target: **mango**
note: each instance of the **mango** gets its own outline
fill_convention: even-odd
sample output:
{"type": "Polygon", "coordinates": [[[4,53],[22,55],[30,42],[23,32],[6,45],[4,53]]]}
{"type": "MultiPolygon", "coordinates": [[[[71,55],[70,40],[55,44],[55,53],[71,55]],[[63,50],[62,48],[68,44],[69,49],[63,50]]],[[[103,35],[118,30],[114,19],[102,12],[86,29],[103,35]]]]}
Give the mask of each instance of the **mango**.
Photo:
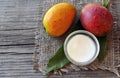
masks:
{"type": "Polygon", "coordinates": [[[43,20],[43,25],[46,31],[50,36],[57,37],[63,35],[70,27],[73,22],[76,15],[76,8],[72,5],[70,3],[64,2],[60,2],[62,3],[58,3],[52,6],[45,14],[43,20]]]}

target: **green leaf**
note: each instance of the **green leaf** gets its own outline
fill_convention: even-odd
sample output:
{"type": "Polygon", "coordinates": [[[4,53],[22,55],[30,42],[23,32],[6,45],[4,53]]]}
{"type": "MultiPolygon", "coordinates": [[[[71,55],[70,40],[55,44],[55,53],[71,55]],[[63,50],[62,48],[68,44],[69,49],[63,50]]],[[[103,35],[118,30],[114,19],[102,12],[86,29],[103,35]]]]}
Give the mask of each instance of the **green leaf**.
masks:
{"type": "Polygon", "coordinates": [[[107,44],[107,37],[106,36],[104,37],[98,37],[98,40],[100,44],[100,51],[98,57],[98,59],[101,63],[103,61],[106,54],[107,44]]]}
{"type": "Polygon", "coordinates": [[[48,64],[47,67],[46,74],[47,74],[52,71],[63,67],[65,65],[69,63],[69,61],[66,57],[64,53],[64,51],[63,44],[57,51],[55,55],[50,59],[48,64]]]}

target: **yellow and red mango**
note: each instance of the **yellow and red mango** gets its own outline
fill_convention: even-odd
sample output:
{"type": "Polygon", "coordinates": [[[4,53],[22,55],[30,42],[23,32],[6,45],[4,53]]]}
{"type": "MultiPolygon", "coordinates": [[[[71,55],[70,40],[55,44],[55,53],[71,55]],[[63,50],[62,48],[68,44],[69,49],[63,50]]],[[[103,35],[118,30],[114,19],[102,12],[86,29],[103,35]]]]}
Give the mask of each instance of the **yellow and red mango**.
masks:
{"type": "Polygon", "coordinates": [[[64,2],[56,4],[49,9],[44,16],[43,21],[44,28],[45,28],[47,33],[52,36],[57,37],[63,35],[70,27],[73,22],[76,15],[76,8],[72,5],[66,2],[64,2]]]}

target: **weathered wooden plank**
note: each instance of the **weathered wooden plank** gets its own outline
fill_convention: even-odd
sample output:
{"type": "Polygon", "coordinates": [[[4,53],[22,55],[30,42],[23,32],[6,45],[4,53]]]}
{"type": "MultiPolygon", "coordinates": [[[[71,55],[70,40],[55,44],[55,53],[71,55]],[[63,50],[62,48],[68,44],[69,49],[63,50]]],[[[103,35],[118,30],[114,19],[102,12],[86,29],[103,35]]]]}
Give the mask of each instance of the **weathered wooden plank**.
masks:
{"type": "Polygon", "coordinates": [[[0,11],[0,46],[12,45],[13,46],[18,45],[29,44],[31,44],[29,45],[34,44],[34,38],[35,34],[34,36],[35,29],[37,26],[39,16],[38,9],[39,11],[39,6],[41,1],[39,0],[11,0],[12,1],[5,0],[1,0],[0,3],[0,8],[1,6],[0,11]]]}
{"type": "Polygon", "coordinates": [[[10,0],[6,1],[8,0],[2,0],[4,1],[1,0],[0,3],[0,8],[1,6],[0,11],[0,30],[11,29],[15,29],[32,28],[36,27],[36,24],[39,17],[38,14],[38,9],[40,9],[39,7],[41,0],[33,0],[35,1],[31,0],[10,0]]]}
{"type": "Polygon", "coordinates": [[[4,31],[0,31],[0,46],[5,45],[12,45],[10,46],[15,45],[19,44],[17,45],[22,44],[34,44],[34,38],[35,34],[34,36],[35,29],[32,29],[28,30],[18,30],[4,31]]]}
{"type": "Polygon", "coordinates": [[[34,35],[35,29],[37,25],[38,19],[39,15],[38,17],[38,12],[40,0],[33,0],[35,1],[29,0],[30,1],[26,0],[10,0],[12,1],[5,0],[1,1],[3,0],[1,0],[0,3],[0,8],[1,6],[0,11],[0,46],[3,45],[15,45],[19,44],[17,45],[26,44],[34,44],[34,35]]]}
{"type": "MultiPolygon", "coordinates": [[[[119,78],[114,75],[115,74],[110,73],[103,71],[105,72],[101,71],[97,71],[89,73],[91,72],[89,71],[90,72],[86,71],[83,71],[79,72],[70,72],[72,73],[61,75],[63,76],[57,75],[52,75],[48,77],[51,78],[119,78]]],[[[42,75],[38,73],[34,73],[34,75],[31,71],[31,73],[26,72],[22,73],[23,72],[19,73],[21,72],[15,72],[9,71],[9,73],[1,75],[1,77],[0,78],[4,77],[5,78],[9,77],[10,78],[22,78],[20,77],[25,78],[39,78],[37,77],[42,78],[46,78],[47,76],[42,75]]]]}
{"type": "MultiPolygon", "coordinates": [[[[18,45],[14,46],[0,46],[0,54],[15,54],[13,55],[17,54],[15,55],[20,54],[25,54],[23,53],[28,54],[32,54],[34,51],[34,45],[18,45]]],[[[0,56],[0,58],[1,58],[1,57],[0,56]]]]}

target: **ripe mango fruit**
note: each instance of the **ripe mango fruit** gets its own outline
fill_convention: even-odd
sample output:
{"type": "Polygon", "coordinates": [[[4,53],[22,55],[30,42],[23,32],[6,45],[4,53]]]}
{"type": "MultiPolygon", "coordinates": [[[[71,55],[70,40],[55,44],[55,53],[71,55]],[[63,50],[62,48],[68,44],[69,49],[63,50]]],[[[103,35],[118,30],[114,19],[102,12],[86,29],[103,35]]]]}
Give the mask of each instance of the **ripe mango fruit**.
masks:
{"type": "Polygon", "coordinates": [[[56,4],[49,9],[45,14],[43,20],[43,24],[45,29],[48,34],[54,37],[57,37],[63,35],[70,27],[72,23],[73,22],[76,15],[76,8],[72,5],[66,2],[63,2],[56,4]]]}

